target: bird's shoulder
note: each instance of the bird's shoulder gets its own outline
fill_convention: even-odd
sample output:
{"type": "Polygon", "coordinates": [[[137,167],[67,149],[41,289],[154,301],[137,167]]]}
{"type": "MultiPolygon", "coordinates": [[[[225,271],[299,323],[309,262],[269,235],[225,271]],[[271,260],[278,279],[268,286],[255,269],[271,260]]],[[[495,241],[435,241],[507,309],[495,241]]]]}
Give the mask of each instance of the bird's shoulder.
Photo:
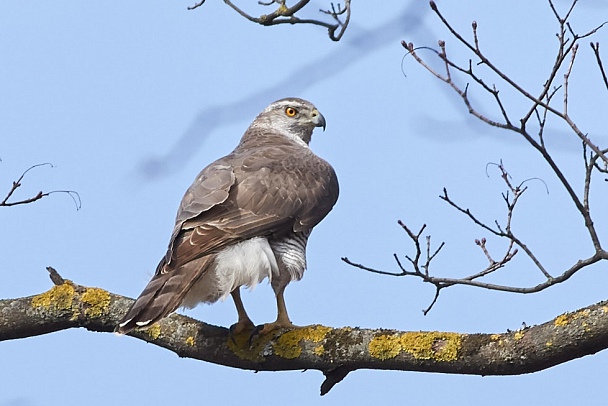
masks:
{"type": "Polygon", "coordinates": [[[301,231],[313,227],[325,217],[336,203],[339,192],[338,179],[332,166],[326,161],[315,154],[310,148],[301,146],[295,143],[285,142],[251,149],[244,157],[240,165],[234,168],[236,180],[233,188],[234,192],[229,199],[234,198],[237,207],[245,208],[259,214],[273,214],[292,218],[294,222],[293,231],[301,231]]]}
{"type": "Polygon", "coordinates": [[[207,211],[213,207],[224,202],[228,198],[231,188],[234,184],[236,179],[232,163],[230,157],[226,156],[215,161],[203,169],[197,176],[182,198],[175,223],[180,223],[207,211]]]}

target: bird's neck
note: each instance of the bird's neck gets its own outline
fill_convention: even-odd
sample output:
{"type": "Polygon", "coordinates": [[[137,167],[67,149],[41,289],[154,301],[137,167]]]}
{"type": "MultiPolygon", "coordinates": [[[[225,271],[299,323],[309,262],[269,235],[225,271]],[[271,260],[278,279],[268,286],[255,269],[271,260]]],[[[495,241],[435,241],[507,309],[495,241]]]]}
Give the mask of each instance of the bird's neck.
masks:
{"type": "Polygon", "coordinates": [[[240,145],[242,147],[254,146],[257,147],[265,145],[278,145],[288,143],[292,143],[302,147],[309,148],[308,144],[311,139],[312,132],[306,133],[297,133],[286,129],[267,127],[260,125],[252,126],[246,131],[241,140],[240,145]]]}

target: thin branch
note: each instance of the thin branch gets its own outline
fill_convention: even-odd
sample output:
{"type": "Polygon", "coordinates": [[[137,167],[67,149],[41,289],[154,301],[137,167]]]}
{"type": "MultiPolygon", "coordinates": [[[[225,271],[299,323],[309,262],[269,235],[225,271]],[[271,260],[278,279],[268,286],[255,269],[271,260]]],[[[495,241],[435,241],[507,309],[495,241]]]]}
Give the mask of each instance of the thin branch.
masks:
{"type": "Polygon", "coordinates": [[[205,3],[206,0],[200,0],[192,6],[188,6],[187,9],[189,10],[193,10],[201,6],[205,3]]]}
{"type": "MultiPolygon", "coordinates": [[[[604,260],[608,260],[608,252],[602,251],[590,257],[579,260],[564,271],[561,275],[547,279],[543,282],[535,285],[524,287],[498,284],[478,281],[476,277],[485,275],[489,272],[483,271],[475,275],[462,278],[454,278],[427,276],[421,273],[416,273],[414,276],[420,277],[424,281],[432,284],[439,288],[443,288],[458,285],[463,285],[498,291],[524,294],[537,293],[557,284],[565,282],[576,273],[584,268],[604,260]]],[[[406,276],[401,274],[385,272],[387,275],[398,276],[406,276]]]]}
{"type": "Polygon", "coordinates": [[[38,167],[47,166],[53,167],[53,165],[49,163],[43,163],[34,165],[25,170],[17,180],[12,182],[12,186],[4,199],[0,202],[0,206],[8,207],[32,203],[45,197],[55,193],[64,193],[69,195],[75,204],[77,210],[81,209],[81,200],[79,195],[76,191],[68,190],[57,190],[46,192],[39,191],[38,193],[31,197],[15,201],[8,202],[18,188],[22,186],[22,181],[28,172],[38,167]]]}
{"type": "Polygon", "coordinates": [[[599,42],[594,43],[592,42],[591,41],[590,45],[594,52],[599,69],[606,89],[608,89],[608,78],[604,69],[602,61],[600,55],[599,42]]]}
{"type": "MultiPolygon", "coordinates": [[[[586,146],[583,142],[583,153],[585,164],[585,174],[583,192],[583,203],[586,211],[589,213],[591,212],[590,206],[589,199],[593,169],[596,169],[600,172],[606,173],[606,169],[599,168],[597,164],[597,160],[600,159],[598,155],[592,153],[588,161],[587,160],[586,146]]],[[[598,240],[598,243],[594,245],[595,250],[598,251],[603,250],[598,240]]],[[[603,152],[608,154],[608,149],[604,149],[603,152]]]]}
{"type": "Polygon", "coordinates": [[[570,63],[564,76],[564,94],[563,98],[564,104],[564,109],[563,114],[568,117],[568,97],[569,83],[569,79],[571,74],[578,48],[578,43],[572,49],[571,58],[570,63]]]}
{"type": "MultiPolygon", "coordinates": [[[[434,1],[430,1],[431,8],[454,37],[473,52],[480,60],[480,64],[486,65],[493,72],[514,89],[528,99],[534,103],[527,115],[522,120],[522,129],[524,128],[528,118],[532,115],[537,106],[542,106],[566,122],[577,136],[586,144],[607,163],[608,159],[600,150],[576,125],[570,118],[543,101],[564,59],[570,52],[578,40],[594,34],[608,22],[606,22],[596,27],[583,35],[578,35],[574,36],[572,42],[565,38],[565,20],[558,17],[560,24],[560,33],[557,38],[561,41],[556,61],[550,75],[540,96],[536,97],[527,91],[491,62],[478,47],[478,41],[473,45],[454,29],[444,16],[440,12],[434,1]]],[[[485,117],[484,118],[478,117],[489,124],[503,128],[509,128],[502,124],[494,122],[485,117]]],[[[408,47],[402,42],[407,49],[411,52],[412,45],[408,47]]],[[[471,113],[471,107],[469,102],[465,101],[471,113]]],[[[427,70],[431,71],[426,64],[423,64],[427,70]]],[[[477,25],[475,22],[475,36],[477,25]]]]}
{"type": "MultiPolygon", "coordinates": [[[[512,252],[511,250],[515,244],[523,250],[545,277],[548,280],[554,279],[547,271],[533,252],[528,247],[528,246],[515,235],[512,230],[512,222],[515,209],[519,200],[527,188],[522,186],[531,179],[526,180],[515,187],[510,180],[510,176],[502,163],[496,165],[501,172],[501,177],[507,186],[508,190],[506,194],[503,194],[503,199],[507,206],[507,217],[504,229],[495,221],[498,231],[493,229],[473,215],[469,209],[464,209],[450,199],[444,189],[444,196],[439,196],[459,211],[467,215],[474,223],[500,237],[507,238],[510,242],[509,247],[501,263],[494,264],[490,260],[490,267],[480,273],[482,277],[491,272],[495,271],[494,266],[498,269],[511,260],[517,251],[512,252]]],[[[487,256],[489,255],[485,249],[485,242],[483,239],[478,245],[482,247],[487,256]]]]}
{"type": "MultiPolygon", "coordinates": [[[[463,89],[457,86],[450,76],[442,75],[435,71],[417,54],[413,44],[402,43],[416,61],[436,77],[448,84],[459,94],[471,114],[487,124],[519,133],[532,147],[538,151],[554,173],[568,194],[584,220],[590,239],[595,247],[602,247],[591,215],[566,177],[545,146],[543,134],[546,117],[548,112],[562,119],[585,144],[608,166],[608,159],[603,151],[589,139],[587,135],[582,132],[567,113],[567,95],[565,99],[565,111],[559,111],[550,104],[552,98],[557,90],[550,91],[552,84],[567,55],[571,55],[571,70],[579,39],[597,32],[605,23],[600,25],[583,35],[572,34],[572,38],[567,38],[567,30],[571,30],[566,21],[570,14],[571,8],[563,19],[551,4],[552,9],[560,25],[560,32],[558,33],[559,47],[554,65],[539,97],[535,98],[499,69],[484,55],[479,46],[477,23],[473,23],[474,40],[472,44],[456,31],[439,11],[435,3],[431,1],[431,6],[442,22],[454,36],[480,59],[480,63],[487,66],[510,86],[533,102],[528,114],[520,120],[521,125],[517,127],[512,125],[501,104],[496,87],[490,87],[473,72],[471,60],[467,69],[459,66],[448,58],[444,41],[439,41],[440,51],[434,51],[442,60],[447,67],[458,70],[471,78],[484,89],[495,97],[505,121],[501,122],[492,119],[477,111],[471,104],[468,98],[468,85],[463,89]],[[538,141],[526,131],[526,124],[531,114],[536,113],[541,125],[538,141]],[[538,114],[538,108],[544,108],[543,119],[538,114]]],[[[497,223],[498,231],[488,226],[488,231],[499,234],[504,232],[497,223]]],[[[568,80],[569,72],[565,78],[568,80]]]]}
{"type": "MultiPolygon", "coordinates": [[[[454,68],[468,75],[485,89],[492,93],[491,88],[480,78],[474,74],[471,65],[471,61],[469,61],[469,68],[465,69],[457,65],[448,59],[445,52],[445,41],[438,41],[441,51],[440,52],[428,47],[415,48],[413,44],[402,41],[402,46],[406,48],[411,56],[428,71],[437,78],[451,86],[454,91],[459,94],[471,114],[490,125],[501,128],[512,129],[512,126],[507,122],[506,124],[490,119],[474,109],[468,98],[468,84],[463,91],[452,81],[450,76],[445,76],[439,73],[432,68],[415,52],[420,49],[430,50],[440,57],[445,64],[447,73],[449,73],[449,67],[454,68]]],[[[495,98],[498,98],[498,93],[496,92],[495,98]]]]}
{"type": "Polygon", "coordinates": [[[490,227],[483,222],[478,219],[473,214],[469,208],[465,209],[456,204],[448,195],[447,189],[443,187],[443,194],[438,197],[443,200],[453,207],[457,210],[464,214],[477,225],[486,230],[496,235],[502,237],[507,235],[501,230],[496,230],[490,227]]]}
{"type": "MultiPolygon", "coordinates": [[[[440,198],[460,212],[464,214],[477,225],[483,229],[499,237],[508,239],[509,243],[504,253],[499,259],[495,260],[486,246],[488,240],[484,238],[474,241],[481,250],[488,261],[488,267],[474,274],[460,278],[447,278],[434,276],[429,272],[431,262],[441,250],[443,243],[435,251],[431,251],[430,236],[426,236],[425,254],[425,260],[421,260],[423,251],[420,239],[426,225],[422,226],[419,232],[415,233],[401,221],[398,222],[413,243],[416,253],[413,257],[405,256],[410,261],[413,270],[407,270],[401,263],[395,253],[394,257],[401,272],[393,272],[375,269],[343,259],[348,264],[367,271],[390,276],[414,276],[434,285],[436,289],[436,293],[429,307],[423,311],[426,315],[437,301],[441,289],[456,285],[465,285],[500,291],[519,293],[535,293],[567,280],[578,271],[597,262],[608,259],[608,252],[597,246],[596,251],[592,256],[578,261],[562,272],[560,276],[554,277],[548,272],[534,253],[521,239],[514,234],[512,227],[515,209],[521,197],[528,188],[524,185],[535,178],[527,179],[518,184],[514,184],[502,162],[494,165],[500,170],[500,176],[507,187],[507,191],[502,195],[506,205],[507,212],[505,225],[501,227],[496,220],[496,229],[492,228],[475,216],[469,209],[465,209],[451,199],[445,188],[440,198]],[[524,287],[497,284],[478,280],[491,274],[507,265],[515,256],[520,248],[545,277],[544,282],[532,286],[524,287]]],[[[598,156],[593,154],[586,167],[588,182],[589,184],[592,170],[597,164],[598,156]]],[[[585,206],[588,210],[588,198],[585,192],[585,206]]]]}
{"type": "MultiPolygon", "coordinates": [[[[539,126],[538,134],[539,140],[540,145],[543,150],[546,150],[544,140],[544,132],[547,120],[548,110],[545,108],[541,109],[543,110],[542,118],[538,110],[540,106],[537,106],[534,110],[535,115],[536,115],[539,126]]],[[[547,93],[545,96],[546,103],[549,105],[552,99],[561,87],[561,85],[554,88],[552,92],[547,93]]]]}
{"type": "Polygon", "coordinates": [[[329,34],[331,39],[335,41],[339,41],[347,28],[350,21],[351,11],[351,0],[344,0],[345,4],[343,8],[338,4],[337,6],[333,3],[331,3],[331,10],[327,10],[319,9],[320,12],[331,16],[336,22],[335,28],[329,30],[329,34]],[[344,15],[344,22],[339,18],[344,15]],[[337,35],[335,32],[338,28],[340,28],[337,35]]]}
{"type": "MultiPolygon", "coordinates": [[[[342,257],[341,260],[349,265],[366,271],[383,275],[394,276],[401,276],[406,275],[409,273],[407,271],[403,270],[402,271],[397,273],[395,272],[385,271],[374,269],[358,263],[353,262],[346,257],[342,257]]],[[[398,260],[396,256],[395,254],[395,258],[398,260]]]]}
{"type": "MultiPolygon", "coordinates": [[[[311,19],[301,19],[295,14],[309,4],[310,0],[300,0],[292,6],[288,7],[285,0],[273,0],[266,2],[258,1],[258,5],[267,7],[278,3],[278,8],[271,13],[262,15],[256,17],[246,12],[230,0],[224,0],[224,3],[234,10],[240,15],[250,21],[265,26],[269,26],[283,24],[307,24],[321,26],[327,28],[330,39],[334,41],[339,41],[342,37],[347,28],[350,21],[351,7],[351,0],[344,0],[344,5],[330,3],[330,9],[326,10],[320,9],[319,12],[329,16],[336,22],[332,24],[321,20],[311,19]]],[[[193,10],[203,5],[206,0],[200,0],[192,6],[188,7],[188,10],[193,10]]]]}
{"type": "Polygon", "coordinates": [[[435,294],[433,299],[427,308],[422,310],[424,316],[426,316],[431,310],[437,302],[438,299],[440,294],[441,289],[446,286],[435,285],[436,291],[435,289],[435,294]]]}

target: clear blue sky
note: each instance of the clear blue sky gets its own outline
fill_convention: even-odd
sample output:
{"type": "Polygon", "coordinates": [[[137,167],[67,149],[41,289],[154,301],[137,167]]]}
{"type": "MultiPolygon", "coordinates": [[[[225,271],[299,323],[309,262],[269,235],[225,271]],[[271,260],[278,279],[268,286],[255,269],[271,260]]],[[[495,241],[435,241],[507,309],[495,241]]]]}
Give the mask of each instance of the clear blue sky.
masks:
{"type": "MultiPolygon", "coordinates": [[[[142,2],[2,2],[0,10],[0,196],[28,166],[49,161],[55,168],[40,168],[30,173],[16,197],[26,197],[40,190],[71,189],[79,192],[83,208],[77,212],[67,195],[56,194],[31,205],[0,209],[1,298],[18,297],[42,292],[52,287],[44,267],[50,265],[77,283],[135,297],[149,279],[168,242],[177,206],[187,186],[202,167],[231,150],[255,115],[270,102],[290,95],[312,100],[328,120],[327,132],[315,132],[311,148],[334,165],[341,183],[341,197],[333,212],[313,233],[308,248],[309,268],[303,280],[286,288],[287,307],[295,324],[496,333],[538,323],[606,298],[607,275],[605,265],[584,271],[567,283],[540,294],[524,296],[457,287],[446,290],[428,317],[421,314],[432,298],[433,289],[414,279],[381,277],[353,269],[340,261],[341,255],[386,270],[397,270],[391,255],[413,252],[396,220],[401,219],[415,228],[426,223],[435,243],[447,242],[433,269],[438,275],[462,276],[484,268],[485,259],[473,239],[489,236],[437,199],[444,185],[453,197],[491,223],[504,218],[501,178],[485,165],[502,159],[516,180],[539,177],[547,184],[531,183],[513,225],[554,274],[591,252],[581,225],[549,170],[515,135],[492,129],[471,119],[457,97],[408,58],[402,66],[401,40],[434,47],[438,38],[448,39],[449,52],[463,62],[468,58],[443,29],[424,1],[382,3],[353,1],[352,24],[341,42],[331,42],[322,28],[293,26],[261,27],[243,20],[220,1],[209,1],[196,11],[186,11],[189,1],[154,1],[142,2]]],[[[319,371],[255,373],[190,360],[135,339],[74,329],[38,337],[0,343],[0,406],[143,404],[201,404],[245,402],[250,405],[309,404],[380,404],[390,402],[424,405],[514,404],[605,404],[605,352],[531,375],[515,377],[485,377],[399,372],[355,371],[323,398],[317,394],[323,378],[319,371]]],[[[546,2],[475,0],[465,8],[447,1],[437,1],[446,15],[467,34],[472,20],[478,21],[482,45],[505,71],[536,92],[541,88],[555,53],[557,27],[546,2]]],[[[585,41],[572,82],[572,114],[598,143],[605,146],[605,96],[585,41]]],[[[582,169],[580,145],[554,120],[548,140],[568,175],[575,177],[582,169]]],[[[272,289],[265,283],[244,296],[245,305],[256,323],[272,321],[275,313],[272,289]]],[[[541,281],[541,276],[522,256],[494,281],[528,286],[541,281]]],[[[581,32],[607,19],[607,6],[601,1],[586,1],[576,7],[574,24],[581,32]]],[[[227,326],[236,320],[232,302],[200,307],[187,313],[206,322],[227,326]]],[[[520,113],[528,106],[505,90],[508,107],[520,113]]],[[[473,88],[470,97],[481,104],[489,99],[473,88]]],[[[606,197],[597,191],[595,203],[598,210],[606,197]]],[[[504,248],[504,242],[490,240],[490,249],[504,248]]],[[[605,29],[594,39],[608,44],[605,29]]],[[[482,109],[496,116],[493,105],[482,109]]],[[[562,11],[569,3],[555,1],[562,11]]]]}

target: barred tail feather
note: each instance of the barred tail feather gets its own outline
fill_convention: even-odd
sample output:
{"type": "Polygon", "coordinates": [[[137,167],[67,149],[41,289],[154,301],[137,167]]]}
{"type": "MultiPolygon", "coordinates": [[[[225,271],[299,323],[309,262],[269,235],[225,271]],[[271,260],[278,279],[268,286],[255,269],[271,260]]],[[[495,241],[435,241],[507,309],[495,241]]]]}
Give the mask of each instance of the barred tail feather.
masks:
{"type": "Polygon", "coordinates": [[[183,299],[192,285],[207,269],[213,258],[211,256],[196,260],[166,273],[156,273],[132,306],[116,327],[115,332],[125,334],[137,328],[144,329],[149,327],[174,311],[180,306],[183,299]]]}

